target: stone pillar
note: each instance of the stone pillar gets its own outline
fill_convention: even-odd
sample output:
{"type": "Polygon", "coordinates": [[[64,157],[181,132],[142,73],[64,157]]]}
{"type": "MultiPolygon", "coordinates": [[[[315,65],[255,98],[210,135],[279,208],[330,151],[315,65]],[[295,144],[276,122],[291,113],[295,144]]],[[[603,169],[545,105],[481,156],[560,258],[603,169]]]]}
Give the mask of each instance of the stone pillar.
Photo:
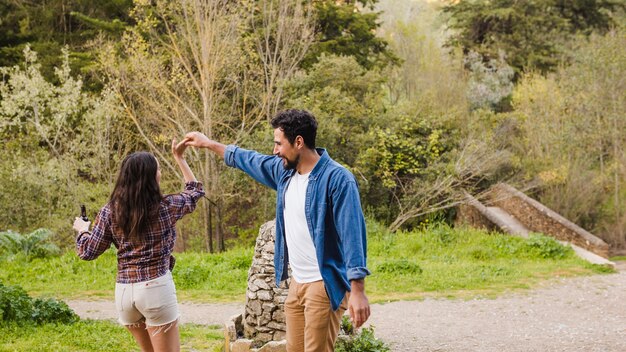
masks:
{"type": "Polygon", "coordinates": [[[254,256],[248,275],[248,285],[246,293],[246,304],[244,314],[233,318],[233,322],[228,322],[226,328],[226,344],[233,348],[246,343],[249,348],[259,347],[271,341],[281,341],[285,339],[286,330],[284,310],[284,304],[288,291],[288,284],[283,282],[280,287],[276,287],[274,264],[275,221],[270,221],[261,226],[256,242],[254,256]]]}

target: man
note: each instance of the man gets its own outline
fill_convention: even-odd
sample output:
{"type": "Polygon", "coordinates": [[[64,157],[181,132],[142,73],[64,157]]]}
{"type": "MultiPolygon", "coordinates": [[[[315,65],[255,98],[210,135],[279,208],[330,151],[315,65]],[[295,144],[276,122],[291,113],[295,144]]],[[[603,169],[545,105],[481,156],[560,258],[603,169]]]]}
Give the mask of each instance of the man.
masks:
{"type": "Polygon", "coordinates": [[[366,267],[366,236],[365,223],[355,178],[348,170],[331,159],[325,149],[315,149],[317,122],[311,113],[300,110],[287,110],[276,115],[271,122],[274,132],[274,155],[270,156],[239,148],[233,145],[226,146],[210,139],[197,131],[186,134],[187,145],[207,148],[225,159],[226,165],[240,169],[262,184],[277,190],[276,214],[275,267],[277,285],[287,278],[287,263],[289,263],[292,276],[285,305],[287,348],[288,352],[332,352],[339,329],[341,317],[347,307],[354,326],[359,328],[370,316],[370,307],[364,291],[364,278],[371,273],[366,267]]]}

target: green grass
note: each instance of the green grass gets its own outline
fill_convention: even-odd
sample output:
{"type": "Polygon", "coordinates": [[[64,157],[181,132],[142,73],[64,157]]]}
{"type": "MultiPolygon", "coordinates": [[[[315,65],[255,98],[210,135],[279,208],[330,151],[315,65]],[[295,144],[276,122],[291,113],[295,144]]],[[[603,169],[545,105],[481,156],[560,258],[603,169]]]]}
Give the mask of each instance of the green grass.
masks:
{"type": "MultiPolygon", "coordinates": [[[[369,223],[368,266],[373,273],[366,281],[366,289],[371,301],[376,302],[401,299],[419,299],[427,297],[457,297],[494,296],[509,290],[528,288],[551,277],[583,275],[613,271],[606,268],[592,265],[575,256],[573,252],[547,237],[535,236],[529,240],[467,228],[453,229],[446,226],[437,226],[421,231],[390,233],[378,224],[369,223]]],[[[22,256],[1,260],[0,280],[9,285],[20,285],[34,297],[54,297],[64,299],[113,299],[116,263],[114,250],[110,250],[95,261],[87,262],[78,259],[72,251],[56,258],[28,260],[22,256]]],[[[247,274],[253,255],[253,248],[237,248],[221,254],[193,253],[178,253],[174,276],[180,301],[209,302],[244,302],[247,274]]]]}
{"type": "Polygon", "coordinates": [[[370,231],[368,255],[368,266],[373,274],[366,281],[366,290],[371,301],[378,302],[402,299],[420,299],[428,297],[448,297],[467,298],[480,296],[493,297],[505,291],[529,288],[541,281],[553,277],[613,272],[612,269],[591,264],[577,257],[572,250],[545,236],[536,235],[527,240],[517,237],[499,234],[490,234],[480,230],[466,228],[452,229],[446,226],[436,226],[424,231],[402,232],[392,234],[375,225],[370,224],[370,231]]]}
{"type": "MultiPolygon", "coordinates": [[[[82,261],[72,252],[68,252],[59,257],[44,259],[36,259],[29,261],[25,256],[15,256],[10,260],[1,260],[0,280],[8,285],[20,285],[31,295],[37,297],[54,297],[64,299],[114,299],[114,291],[116,268],[115,250],[111,249],[94,261],[82,261]]],[[[194,253],[176,253],[177,262],[173,272],[179,300],[184,301],[211,302],[244,301],[247,278],[247,272],[251,264],[253,253],[253,248],[239,248],[218,254],[194,253]]]]}
{"type": "MultiPolygon", "coordinates": [[[[103,321],[83,320],[77,323],[65,325],[61,324],[46,324],[39,326],[32,325],[0,324],[0,352],[7,351],[130,351],[140,351],[130,333],[120,325],[111,321],[103,321]]],[[[191,324],[184,324],[180,326],[182,351],[220,351],[223,344],[223,336],[220,328],[202,326],[191,324]]]]}

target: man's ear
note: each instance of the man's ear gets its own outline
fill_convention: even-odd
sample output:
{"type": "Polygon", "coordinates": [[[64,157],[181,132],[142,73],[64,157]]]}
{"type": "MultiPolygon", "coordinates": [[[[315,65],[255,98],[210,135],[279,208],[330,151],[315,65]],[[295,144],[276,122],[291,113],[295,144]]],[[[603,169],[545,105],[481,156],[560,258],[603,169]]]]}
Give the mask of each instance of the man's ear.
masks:
{"type": "Polygon", "coordinates": [[[304,141],[302,136],[298,135],[297,137],[296,135],[295,143],[294,143],[296,148],[300,149],[300,148],[304,147],[304,141]]]}

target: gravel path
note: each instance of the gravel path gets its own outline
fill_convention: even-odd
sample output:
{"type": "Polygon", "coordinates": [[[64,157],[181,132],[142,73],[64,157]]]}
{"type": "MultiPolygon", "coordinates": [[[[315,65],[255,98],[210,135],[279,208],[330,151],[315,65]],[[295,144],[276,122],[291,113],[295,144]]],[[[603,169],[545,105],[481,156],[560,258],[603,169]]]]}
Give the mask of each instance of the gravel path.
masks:
{"type": "MultiPolygon", "coordinates": [[[[368,323],[375,326],[375,335],[390,343],[393,351],[439,351],[478,351],[482,352],[527,351],[626,351],[626,270],[615,274],[553,280],[536,289],[520,293],[507,294],[499,298],[462,301],[429,299],[422,301],[404,301],[372,305],[372,315],[368,323]]],[[[230,317],[243,311],[243,304],[197,304],[181,303],[182,321],[201,324],[221,324],[230,317]]],[[[100,319],[116,319],[112,302],[96,302],[68,301],[69,305],[83,318],[100,319]]]]}
{"type": "Polygon", "coordinates": [[[524,293],[510,294],[496,299],[472,300],[467,301],[447,300],[403,301],[373,306],[370,324],[375,325],[375,335],[393,344],[393,351],[477,351],[486,352],[517,351],[521,352],[536,351],[626,351],[626,271],[617,274],[555,280],[541,288],[524,293]]]}

